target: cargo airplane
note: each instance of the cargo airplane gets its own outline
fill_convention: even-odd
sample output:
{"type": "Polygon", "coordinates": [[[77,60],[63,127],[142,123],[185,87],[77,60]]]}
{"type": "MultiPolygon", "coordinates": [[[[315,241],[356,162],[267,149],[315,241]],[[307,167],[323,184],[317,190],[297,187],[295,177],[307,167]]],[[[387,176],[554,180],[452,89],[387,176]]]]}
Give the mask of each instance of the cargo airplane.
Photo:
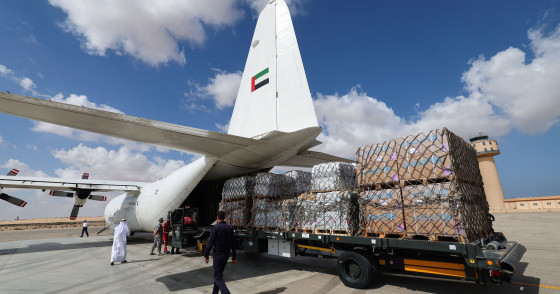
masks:
{"type": "Polygon", "coordinates": [[[83,205],[92,192],[121,191],[125,193],[112,199],[106,206],[104,214],[106,224],[113,228],[121,219],[126,218],[131,231],[151,231],[158,218],[165,216],[167,212],[180,206],[200,183],[268,170],[277,165],[301,167],[310,167],[321,162],[350,160],[308,150],[321,143],[315,139],[323,130],[318,124],[295,33],[288,8],[284,0],[271,0],[259,15],[227,134],[173,124],[8,93],[0,91],[0,112],[96,133],[122,138],[200,155],[198,159],[155,182],[133,182],[75,179],[0,176],[0,187],[74,191],[75,205],[83,205]]]}

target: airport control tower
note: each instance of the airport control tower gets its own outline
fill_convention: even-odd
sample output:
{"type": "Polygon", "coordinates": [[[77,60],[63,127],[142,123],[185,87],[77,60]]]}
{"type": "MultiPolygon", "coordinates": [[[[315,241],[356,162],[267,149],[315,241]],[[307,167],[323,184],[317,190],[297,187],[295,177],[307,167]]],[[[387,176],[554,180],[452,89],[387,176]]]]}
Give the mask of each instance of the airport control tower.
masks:
{"type": "Polygon", "coordinates": [[[501,154],[496,140],[490,140],[487,135],[479,131],[477,135],[470,138],[471,145],[476,149],[479,165],[484,185],[484,189],[490,209],[490,212],[497,212],[505,210],[504,201],[504,195],[494,159],[494,156],[501,154]]]}

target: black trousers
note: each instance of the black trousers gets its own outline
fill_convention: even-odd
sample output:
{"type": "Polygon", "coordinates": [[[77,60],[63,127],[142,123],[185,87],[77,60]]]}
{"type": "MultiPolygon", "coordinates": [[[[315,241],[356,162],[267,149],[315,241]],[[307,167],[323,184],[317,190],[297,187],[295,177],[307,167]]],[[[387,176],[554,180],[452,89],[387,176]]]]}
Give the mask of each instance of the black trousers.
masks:
{"type": "Polygon", "coordinates": [[[87,227],[83,227],[82,234],[81,232],[81,237],[83,237],[84,231],[89,238],[89,235],[87,227]]]}
{"type": "Polygon", "coordinates": [[[217,294],[218,290],[223,294],[229,294],[230,292],[226,285],[224,280],[223,279],[223,272],[227,264],[229,257],[230,256],[221,256],[215,253],[214,256],[213,260],[214,280],[215,280],[212,294],[217,294]]]}

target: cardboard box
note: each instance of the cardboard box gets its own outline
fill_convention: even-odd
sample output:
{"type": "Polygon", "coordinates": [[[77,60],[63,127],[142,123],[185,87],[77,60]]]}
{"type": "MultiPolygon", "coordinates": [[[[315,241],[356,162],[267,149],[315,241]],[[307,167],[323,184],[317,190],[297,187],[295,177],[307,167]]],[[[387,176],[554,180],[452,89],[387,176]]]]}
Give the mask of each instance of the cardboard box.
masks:
{"type": "Polygon", "coordinates": [[[371,186],[379,184],[389,184],[398,182],[400,180],[400,176],[404,171],[404,169],[401,169],[398,160],[391,160],[389,161],[373,161],[362,163],[358,162],[357,166],[358,176],[358,186],[371,186]]]}
{"type": "Polygon", "coordinates": [[[404,209],[407,235],[417,235],[435,238],[439,236],[452,237],[459,238],[460,235],[464,235],[464,231],[460,228],[460,222],[458,217],[446,201],[438,204],[433,204],[409,206],[405,206],[404,209]]]}
{"type": "Polygon", "coordinates": [[[425,205],[437,202],[447,201],[448,197],[451,195],[456,195],[456,192],[454,186],[451,182],[442,182],[444,183],[439,183],[424,185],[410,185],[402,187],[402,201],[403,205],[408,206],[421,205],[425,205]]]}
{"type": "Polygon", "coordinates": [[[368,233],[378,234],[383,233],[389,234],[400,233],[404,233],[404,218],[402,209],[389,207],[388,208],[371,206],[362,206],[361,209],[362,213],[361,222],[361,227],[368,233]]]}
{"type": "Polygon", "coordinates": [[[404,202],[401,195],[401,189],[397,188],[398,189],[390,189],[370,190],[366,190],[360,193],[360,203],[370,205],[374,205],[376,204],[380,206],[387,207],[393,207],[404,202]]]}

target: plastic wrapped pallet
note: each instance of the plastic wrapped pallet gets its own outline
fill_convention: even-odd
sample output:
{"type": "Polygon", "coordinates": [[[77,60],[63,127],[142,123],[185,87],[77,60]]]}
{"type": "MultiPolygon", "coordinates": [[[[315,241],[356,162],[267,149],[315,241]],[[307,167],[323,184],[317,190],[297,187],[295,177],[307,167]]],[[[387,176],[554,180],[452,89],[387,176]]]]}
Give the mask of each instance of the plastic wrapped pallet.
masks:
{"type": "Polygon", "coordinates": [[[242,228],[246,227],[250,224],[251,218],[252,198],[247,197],[239,200],[223,200],[219,205],[219,209],[225,212],[226,217],[225,221],[231,226],[235,228],[242,228]]]}
{"type": "Polygon", "coordinates": [[[245,176],[244,177],[232,178],[227,180],[224,184],[222,192],[222,199],[238,199],[246,197],[252,197],[255,184],[255,181],[253,177],[245,176]]]}
{"type": "Polygon", "coordinates": [[[253,198],[252,217],[252,226],[258,228],[274,230],[278,229],[282,229],[283,225],[282,212],[282,206],[283,200],[279,200],[266,198],[253,198]]]}
{"type": "Polygon", "coordinates": [[[336,190],[342,191],[343,190],[354,190],[356,187],[356,166],[350,164],[339,162],[332,162],[315,165],[312,169],[312,173],[311,190],[314,192],[326,192],[336,190]]]}
{"type": "Polygon", "coordinates": [[[260,197],[284,197],[291,194],[290,190],[292,185],[291,184],[291,179],[282,174],[266,173],[258,173],[255,179],[254,195],[260,197]]]}
{"type": "Polygon", "coordinates": [[[290,179],[292,179],[291,184],[291,193],[294,195],[299,195],[307,192],[309,189],[311,182],[311,173],[302,171],[300,170],[294,170],[292,171],[286,172],[284,175],[290,179]]]}
{"type": "Polygon", "coordinates": [[[359,210],[357,200],[358,196],[355,193],[347,191],[334,191],[336,192],[317,193],[316,208],[319,212],[315,222],[315,228],[317,232],[332,233],[341,233],[352,234],[359,226],[359,210]]]}

